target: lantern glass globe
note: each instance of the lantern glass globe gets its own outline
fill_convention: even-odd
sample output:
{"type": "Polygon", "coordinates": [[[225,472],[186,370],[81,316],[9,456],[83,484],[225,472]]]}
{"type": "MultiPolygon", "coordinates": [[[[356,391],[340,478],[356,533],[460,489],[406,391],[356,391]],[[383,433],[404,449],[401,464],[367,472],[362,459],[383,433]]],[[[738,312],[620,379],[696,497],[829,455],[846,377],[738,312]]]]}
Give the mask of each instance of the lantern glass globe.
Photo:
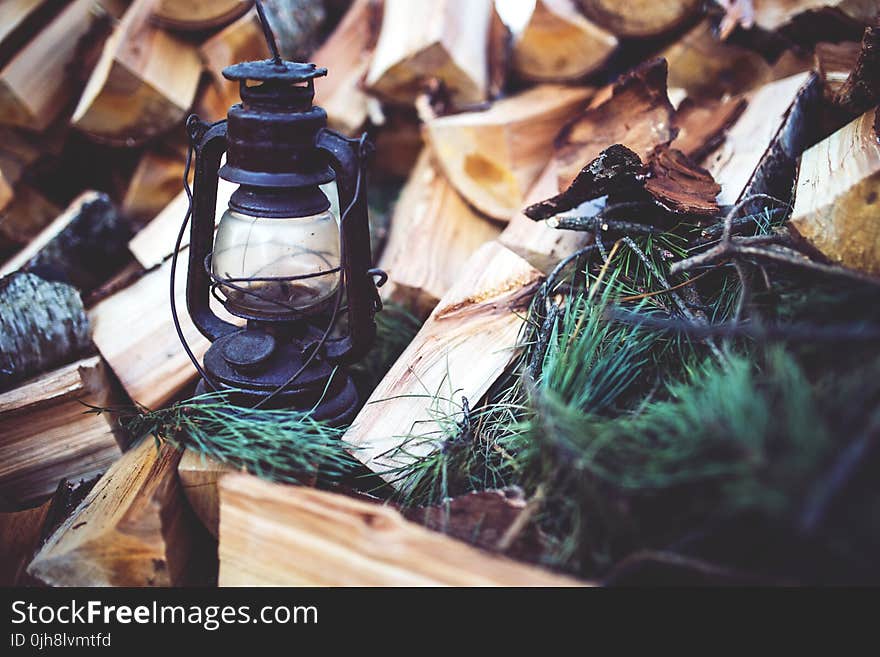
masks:
{"type": "Polygon", "coordinates": [[[306,217],[273,218],[253,216],[229,208],[219,221],[212,258],[212,272],[216,278],[227,283],[219,286],[227,301],[227,308],[231,313],[270,319],[276,317],[289,316],[291,312],[305,312],[320,306],[335,294],[340,284],[340,235],[338,222],[334,214],[328,211],[306,217]],[[313,277],[304,277],[312,274],[321,274],[313,277]]]}

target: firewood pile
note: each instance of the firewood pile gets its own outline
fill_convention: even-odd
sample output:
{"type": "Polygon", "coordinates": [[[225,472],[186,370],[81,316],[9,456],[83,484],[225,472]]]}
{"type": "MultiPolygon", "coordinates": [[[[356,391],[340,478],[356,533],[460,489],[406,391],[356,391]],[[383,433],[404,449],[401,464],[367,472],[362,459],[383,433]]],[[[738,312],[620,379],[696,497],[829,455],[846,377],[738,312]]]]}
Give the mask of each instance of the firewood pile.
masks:
{"type": "MultiPolygon", "coordinates": [[[[594,583],[824,583],[879,581],[880,429],[880,8],[875,0],[534,0],[264,0],[269,21],[284,57],[329,68],[315,91],[333,129],[355,137],[366,130],[377,149],[370,170],[373,254],[389,278],[381,290],[387,317],[405,317],[409,333],[389,320],[362,392],[365,402],[351,426],[302,435],[276,414],[241,427],[219,408],[198,444],[185,439],[198,375],[180,344],[168,301],[171,257],[189,201],[183,187],[190,113],[218,122],[239,99],[239,85],[221,77],[224,66],[270,56],[252,1],[237,0],[5,0],[0,6],[0,583],[6,585],[580,585],[594,583]],[[242,443],[226,452],[204,446],[235,430],[280,442],[288,465],[268,467],[242,443]],[[338,445],[350,456],[350,470],[333,479],[319,464],[338,445]]],[[[210,344],[183,313],[180,330],[200,359],[210,344]]],[[[185,308],[185,256],[172,295],[185,308]]],[[[218,214],[236,187],[220,180],[218,214]]]]}

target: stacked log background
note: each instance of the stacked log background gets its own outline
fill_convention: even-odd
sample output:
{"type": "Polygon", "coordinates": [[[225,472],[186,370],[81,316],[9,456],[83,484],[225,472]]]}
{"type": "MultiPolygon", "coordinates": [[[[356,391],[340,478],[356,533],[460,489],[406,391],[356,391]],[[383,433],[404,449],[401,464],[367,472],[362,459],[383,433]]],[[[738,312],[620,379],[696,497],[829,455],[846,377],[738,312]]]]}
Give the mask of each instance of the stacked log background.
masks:
{"type": "MultiPolygon", "coordinates": [[[[307,58],[330,70],[317,84],[317,103],[327,109],[331,127],[352,135],[368,130],[379,148],[371,179],[398,199],[375,224],[387,243],[373,253],[390,278],[381,293],[427,321],[346,433],[360,460],[380,474],[402,464],[387,457],[403,435],[433,431],[438,410],[422,397],[426,389],[478,401],[510,365],[530,297],[554,265],[591,239],[589,233],[560,232],[522,212],[550,198],[557,205],[590,175],[586,167],[613,145],[623,145],[651,172],[681,168],[689,174],[683,190],[655,180],[644,189],[662,207],[716,210],[763,192],[793,200],[792,230],[828,261],[880,276],[880,235],[875,210],[880,187],[878,21],[876,2],[824,1],[751,2],[539,0],[524,14],[519,0],[353,0],[340,18],[337,1],[266,0],[267,11],[286,57],[307,58]]],[[[463,545],[367,501],[279,486],[147,439],[133,446],[113,418],[88,408],[131,405],[158,408],[192,393],[197,377],[173,330],[168,297],[170,255],[188,203],[182,185],[187,144],[183,124],[190,111],[215,122],[237,98],[237,87],[220,76],[223,66],[269,54],[249,0],[9,0],[0,4],[0,513],[2,583],[166,585],[217,581],[221,584],[571,584],[570,580],[463,545]],[[358,574],[329,561],[311,569],[297,567],[297,554],[330,554],[358,554],[358,574]],[[368,549],[373,539],[401,543],[393,562],[368,549]],[[71,498],[69,489],[103,474],[89,494],[71,498]],[[445,561],[431,565],[420,554],[444,554],[445,561]],[[210,556],[219,537],[219,568],[210,556]]],[[[182,328],[199,356],[209,345],[184,315],[182,328]]],[[[177,305],[184,307],[185,257],[178,273],[177,305]]],[[[221,182],[218,217],[234,188],[221,182]]]]}

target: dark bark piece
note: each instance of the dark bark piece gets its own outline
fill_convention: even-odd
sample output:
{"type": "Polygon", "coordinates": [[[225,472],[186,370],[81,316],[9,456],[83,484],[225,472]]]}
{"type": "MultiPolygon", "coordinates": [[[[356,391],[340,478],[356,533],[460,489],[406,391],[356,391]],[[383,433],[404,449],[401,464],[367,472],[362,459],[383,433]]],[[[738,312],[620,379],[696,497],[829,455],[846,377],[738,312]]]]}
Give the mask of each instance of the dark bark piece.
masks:
{"type": "Polygon", "coordinates": [[[698,102],[687,98],[679,104],[673,121],[678,133],[671,145],[698,162],[712,152],[723,142],[728,130],[737,120],[745,109],[748,103],[742,96],[721,101],[708,101],[698,102]]]}
{"type": "Polygon", "coordinates": [[[660,206],[673,213],[706,216],[718,215],[719,209],[715,200],[721,188],[708,171],[697,165],[680,150],[665,147],[656,150],[647,164],[648,176],[644,188],[660,206]]]}
{"type": "Polygon", "coordinates": [[[676,135],[673,125],[674,109],[667,96],[667,62],[659,58],[644,63],[618,80],[614,85],[609,99],[600,105],[588,110],[564,127],[556,141],[557,154],[555,160],[558,170],[559,190],[570,186],[586,164],[596,159],[603,150],[614,144],[622,144],[644,161],[656,147],[671,142],[676,135]]]}
{"type": "Polygon", "coordinates": [[[615,144],[600,153],[598,157],[583,168],[571,184],[561,193],[553,197],[530,206],[524,210],[524,214],[535,221],[543,220],[571,209],[586,201],[613,193],[624,192],[639,187],[638,177],[642,169],[642,161],[636,153],[622,145],[615,144]]]}
{"type": "Polygon", "coordinates": [[[6,266],[27,271],[50,272],[53,279],[67,282],[87,292],[103,283],[130,260],[127,247],[131,234],[129,226],[105,193],[87,192],[74,201],[67,210],[37,236],[30,246],[6,266]]]}
{"type": "Polygon", "coordinates": [[[267,18],[274,32],[277,43],[283,57],[295,61],[306,61],[320,43],[321,31],[327,15],[321,0],[263,0],[267,18]]]}
{"type": "MultiPolygon", "coordinates": [[[[490,551],[497,551],[502,540],[508,531],[526,510],[527,503],[519,489],[510,489],[473,492],[450,499],[436,506],[408,509],[403,512],[403,516],[428,528],[454,537],[490,551]]],[[[535,525],[529,525],[520,532],[505,553],[509,556],[530,561],[537,561],[545,546],[535,525]]]]}
{"type": "Polygon", "coordinates": [[[847,79],[838,91],[834,100],[835,104],[850,116],[856,116],[866,111],[880,102],[880,14],[878,14],[872,25],[866,28],[861,43],[861,48],[855,66],[847,79]]]}
{"type": "Polygon", "coordinates": [[[839,43],[831,43],[823,42],[816,45],[814,56],[815,64],[814,68],[822,79],[824,88],[823,92],[826,99],[833,103],[842,86],[855,67],[858,60],[861,46],[859,42],[846,41],[839,43]]]}
{"type": "Polygon", "coordinates": [[[0,280],[0,389],[4,389],[14,383],[78,358],[91,348],[89,325],[78,291],[67,284],[47,281],[32,273],[15,273],[0,280]]]}

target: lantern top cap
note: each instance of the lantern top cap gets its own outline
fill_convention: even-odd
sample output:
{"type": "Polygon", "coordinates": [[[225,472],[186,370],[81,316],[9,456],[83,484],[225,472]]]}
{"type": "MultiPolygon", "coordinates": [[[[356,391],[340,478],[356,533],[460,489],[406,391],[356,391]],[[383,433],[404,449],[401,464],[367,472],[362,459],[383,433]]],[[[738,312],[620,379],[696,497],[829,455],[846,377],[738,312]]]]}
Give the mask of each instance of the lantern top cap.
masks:
{"type": "Polygon", "coordinates": [[[232,81],[241,81],[245,80],[264,81],[287,82],[293,84],[305,82],[327,75],[327,69],[318,67],[312,63],[302,63],[283,60],[278,61],[271,59],[256,61],[242,62],[224,68],[222,72],[225,78],[232,81]]]}

